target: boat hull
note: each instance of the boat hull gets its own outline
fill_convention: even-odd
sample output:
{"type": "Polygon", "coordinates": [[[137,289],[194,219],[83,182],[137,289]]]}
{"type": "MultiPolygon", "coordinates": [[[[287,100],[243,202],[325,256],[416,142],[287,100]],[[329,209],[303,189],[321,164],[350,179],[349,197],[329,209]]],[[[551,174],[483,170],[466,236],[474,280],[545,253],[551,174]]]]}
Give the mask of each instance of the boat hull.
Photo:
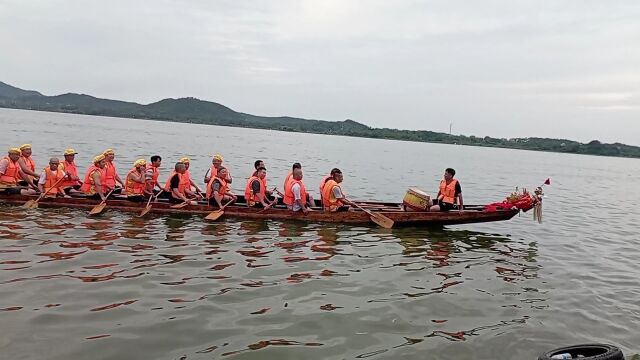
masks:
{"type": "MultiPolygon", "coordinates": [[[[396,226],[433,226],[488,222],[508,220],[520,211],[516,209],[494,211],[490,212],[482,211],[480,206],[469,206],[479,210],[466,210],[461,213],[457,211],[445,212],[405,211],[398,204],[367,202],[366,207],[393,220],[396,226]]],[[[258,208],[252,208],[242,205],[228,206],[224,211],[224,217],[261,220],[297,220],[309,222],[316,222],[362,224],[370,224],[371,220],[365,212],[354,209],[342,212],[326,212],[321,210],[311,211],[306,215],[300,212],[295,213],[285,208],[279,207],[266,210],[258,208]]],[[[165,201],[153,202],[151,213],[164,214],[177,214],[206,215],[217,209],[202,203],[195,205],[190,205],[180,209],[171,208],[171,204],[165,201]]],[[[39,206],[43,208],[65,208],[90,209],[99,204],[101,201],[82,198],[46,198],[39,201],[39,206]]],[[[107,209],[137,213],[141,212],[146,206],[146,202],[136,202],[120,199],[109,199],[107,203],[107,209]]],[[[21,205],[36,197],[16,195],[6,195],[0,194],[0,202],[8,204],[21,205]]]]}

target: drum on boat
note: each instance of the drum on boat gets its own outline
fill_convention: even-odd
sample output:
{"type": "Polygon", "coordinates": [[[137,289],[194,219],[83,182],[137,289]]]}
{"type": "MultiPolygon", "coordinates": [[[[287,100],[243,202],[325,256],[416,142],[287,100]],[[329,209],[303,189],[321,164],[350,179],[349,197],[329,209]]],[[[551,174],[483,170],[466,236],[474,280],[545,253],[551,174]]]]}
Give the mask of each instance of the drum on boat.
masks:
{"type": "Polygon", "coordinates": [[[422,211],[428,210],[431,205],[430,197],[428,194],[417,188],[409,188],[407,191],[403,200],[403,204],[407,210],[422,211]]]}

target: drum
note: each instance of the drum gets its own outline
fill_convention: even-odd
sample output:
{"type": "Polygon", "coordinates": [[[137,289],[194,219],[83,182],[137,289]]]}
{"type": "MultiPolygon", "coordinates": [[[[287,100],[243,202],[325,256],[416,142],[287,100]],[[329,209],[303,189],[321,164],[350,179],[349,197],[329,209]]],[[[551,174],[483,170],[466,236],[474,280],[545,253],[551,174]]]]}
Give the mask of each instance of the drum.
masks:
{"type": "Polygon", "coordinates": [[[415,188],[409,188],[407,191],[403,200],[403,204],[407,210],[420,211],[427,211],[431,205],[430,196],[424,192],[419,189],[415,188]]]}

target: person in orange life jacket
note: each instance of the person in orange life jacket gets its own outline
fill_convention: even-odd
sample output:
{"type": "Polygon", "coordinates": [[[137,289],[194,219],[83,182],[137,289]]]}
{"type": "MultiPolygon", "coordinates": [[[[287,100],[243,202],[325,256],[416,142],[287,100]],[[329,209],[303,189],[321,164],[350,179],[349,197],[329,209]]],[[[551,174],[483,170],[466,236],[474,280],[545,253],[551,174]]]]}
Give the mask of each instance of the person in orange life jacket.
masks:
{"type": "Polygon", "coordinates": [[[202,199],[201,190],[195,183],[192,179],[189,172],[190,164],[190,160],[188,157],[184,157],[179,160],[185,165],[185,171],[181,178],[184,187],[184,191],[187,196],[191,198],[197,198],[198,200],[202,199]],[[195,189],[195,193],[193,190],[191,189],[195,189]]]}
{"type": "Polygon", "coordinates": [[[146,167],[146,161],[143,159],[139,159],[134,162],[134,166],[127,174],[126,178],[126,182],[124,190],[128,200],[133,201],[145,201],[145,194],[150,196],[154,193],[150,192],[150,193],[146,191],[145,171],[146,167]]]}
{"type": "Polygon", "coordinates": [[[190,201],[190,200],[184,190],[188,184],[181,180],[186,170],[185,164],[181,162],[177,162],[174,167],[174,171],[170,175],[165,186],[164,190],[168,195],[168,197],[171,203],[175,203],[186,202],[190,201]]]}
{"type": "Polygon", "coordinates": [[[21,152],[19,148],[12,148],[8,150],[8,155],[0,160],[0,191],[8,195],[32,195],[37,194],[35,190],[26,188],[18,185],[18,179],[22,176],[26,177],[27,175],[23,173],[19,163],[21,152]]]}
{"type": "Polygon", "coordinates": [[[276,199],[269,203],[266,193],[266,168],[262,167],[258,167],[252,176],[248,179],[245,190],[245,197],[248,207],[262,207],[266,209],[270,208],[274,204],[276,203],[276,199]]]}
{"type": "Polygon", "coordinates": [[[116,188],[116,183],[116,182],[120,184],[123,188],[125,185],[117,173],[117,170],[114,161],[113,161],[115,157],[115,153],[113,149],[106,149],[103,154],[105,157],[105,161],[106,161],[104,169],[106,176],[106,186],[111,189],[117,189],[113,193],[120,193],[122,188],[116,188]]]}
{"type": "MultiPolygon", "coordinates": [[[[204,184],[208,184],[213,177],[217,176],[219,169],[222,165],[224,158],[219,154],[215,154],[212,159],[212,165],[210,169],[206,173],[204,179],[204,184]]],[[[231,174],[227,168],[227,177],[224,179],[228,184],[232,184],[232,179],[231,174]]]]}
{"type": "Polygon", "coordinates": [[[265,168],[265,176],[263,180],[265,190],[265,194],[267,198],[272,196],[272,191],[268,190],[267,180],[266,175],[266,167],[263,161],[261,160],[257,160],[254,162],[254,166],[255,170],[251,176],[258,176],[258,170],[260,167],[265,168]]]}
{"type": "Polygon", "coordinates": [[[292,164],[292,169],[287,175],[285,178],[283,186],[283,191],[286,193],[288,186],[289,188],[289,183],[292,181],[293,177],[293,172],[297,169],[303,170],[302,169],[301,163],[297,162],[292,164]]]}
{"type": "Polygon", "coordinates": [[[25,176],[20,175],[18,184],[22,186],[28,186],[37,189],[36,183],[39,177],[39,176],[36,172],[36,166],[31,156],[32,154],[32,146],[29,144],[24,144],[20,146],[21,156],[18,162],[21,169],[25,176]]]}
{"type": "Polygon", "coordinates": [[[288,186],[285,190],[285,195],[283,200],[287,207],[294,212],[301,211],[305,214],[313,210],[310,208],[314,203],[312,196],[307,193],[303,181],[302,183],[303,174],[302,169],[297,168],[292,171],[292,178],[289,182],[288,186]]]}
{"type": "Polygon", "coordinates": [[[322,201],[323,196],[323,192],[324,186],[329,179],[333,178],[333,171],[335,170],[339,170],[336,168],[334,168],[329,175],[324,176],[321,180],[319,186],[320,200],[322,201]]]}
{"type": "Polygon", "coordinates": [[[61,185],[64,190],[66,194],[76,194],[80,193],[80,189],[82,182],[78,175],[78,171],[75,162],[75,155],[78,153],[73,149],[69,148],[64,151],[64,161],[60,163],[60,168],[67,174],[67,179],[63,180],[61,185]]]}
{"type": "Polygon", "coordinates": [[[332,212],[341,211],[347,211],[349,206],[354,206],[354,204],[345,198],[344,194],[340,186],[343,180],[343,175],[340,169],[336,168],[331,170],[331,176],[325,183],[321,193],[323,206],[324,209],[332,212]]]}
{"type": "Polygon", "coordinates": [[[60,160],[54,157],[50,159],[48,167],[44,169],[38,180],[38,188],[41,193],[47,192],[46,197],[69,197],[64,191],[62,184],[64,180],[56,185],[59,180],[68,176],[60,166],[60,160]]]}
{"type": "Polygon", "coordinates": [[[228,172],[225,167],[221,167],[217,169],[217,176],[212,178],[209,182],[207,186],[207,193],[206,191],[207,198],[210,204],[216,205],[220,208],[229,201],[234,202],[237,200],[237,196],[231,192],[225,179],[228,177],[228,172]]]}
{"type": "Polygon", "coordinates": [[[433,206],[430,207],[429,211],[449,211],[454,209],[454,204],[457,203],[459,212],[462,213],[463,209],[463,198],[460,184],[457,179],[454,179],[455,174],[455,170],[451,168],[447,168],[444,174],[444,178],[440,183],[438,194],[433,206]]]}
{"type": "Polygon", "coordinates": [[[93,158],[93,165],[89,167],[80,190],[86,195],[91,198],[103,200],[104,201],[108,192],[113,190],[106,185],[106,171],[105,173],[106,163],[105,156],[101,154],[93,158]]]}
{"type": "Polygon", "coordinates": [[[159,171],[158,169],[161,165],[162,158],[158,154],[150,157],[150,163],[147,163],[145,173],[145,188],[146,192],[150,194],[156,192],[156,189],[160,190],[162,189],[159,184],[158,179],[159,175],[159,171]]]}

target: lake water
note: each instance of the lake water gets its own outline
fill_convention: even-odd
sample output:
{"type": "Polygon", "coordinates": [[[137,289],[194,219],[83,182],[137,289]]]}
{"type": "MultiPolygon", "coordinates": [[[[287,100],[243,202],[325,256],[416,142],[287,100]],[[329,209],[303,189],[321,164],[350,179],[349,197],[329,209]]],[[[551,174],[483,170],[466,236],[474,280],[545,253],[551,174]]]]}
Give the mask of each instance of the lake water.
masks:
{"type": "Polygon", "coordinates": [[[505,222],[446,227],[441,229],[401,228],[390,230],[370,227],[290,222],[225,220],[207,224],[198,216],[150,216],[147,220],[112,210],[95,219],[82,210],[50,209],[26,210],[0,205],[0,358],[5,359],[407,359],[534,359],[540,352],[560,346],[589,342],[606,342],[620,346],[628,358],[640,351],[640,271],[638,265],[640,222],[640,160],[393,141],[0,109],[0,146],[6,148],[32,142],[38,168],[70,146],[80,152],[76,159],[82,173],[93,157],[107,148],[114,148],[121,177],[136,158],[159,154],[164,158],[161,180],[180,156],[192,157],[192,176],[201,181],[214,153],[222,153],[234,177],[233,189],[240,194],[257,158],[266,162],[270,184],[280,185],[292,162],[302,162],[307,186],[317,194],[318,180],[334,166],[345,173],[344,190],[354,198],[400,202],[407,188],[415,185],[434,194],[445,167],[456,168],[467,204],[483,204],[502,200],[516,186],[534,188],[550,176],[553,185],[545,187],[544,224],[533,222],[529,213],[505,222]]]}

